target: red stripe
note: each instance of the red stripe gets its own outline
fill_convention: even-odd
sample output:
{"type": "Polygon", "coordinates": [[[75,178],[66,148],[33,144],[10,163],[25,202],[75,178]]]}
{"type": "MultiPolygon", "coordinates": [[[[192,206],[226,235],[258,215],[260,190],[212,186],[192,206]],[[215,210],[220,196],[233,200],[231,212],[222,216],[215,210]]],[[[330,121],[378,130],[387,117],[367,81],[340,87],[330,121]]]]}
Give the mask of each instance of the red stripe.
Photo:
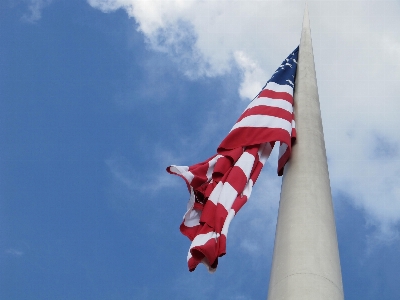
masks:
{"type": "Polygon", "coordinates": [[[208,200],[205,204],[200,219],[200,223],[204,223],[213,228],[215,227],[215,218],[216,206],[213,202],[208,200]]]}
{"type": "Polygon", "coordinates": [[[224,157],[219,158],[214,167],[213,173],[212,176],[213,180],[217,181],[221,180],[221,179],[226,172],[232,167],[232,160],[227,157],[224,156],[224,157]]]}
{"type": "Polygon", "coordinates": [[[258,98],[265,97],[275,99],[281,99],[285,100],[289,102],[293,105],[293,96],[288,93],[284,92],[277,92],[272,90],[266,89],[265,89],[259,94],[258,98]]]}
{"type": "Polygon", "coordinates": [[[204,193],[204,197],[208,199],[215,187],[218,183],[217,181],[212,180],[212,181],[208,183],[204,193]]]}
{"type": "Polygon", "coordinates": [[[207,241],[204,245],[193,247],[190,251],[190,252],[194,258],[198,261],[199,259],[200,261],[205,257],[211,265],[212,265],[218,256],[218,244],[216,239],[212,238],[211,239],[207,241]]]}
{"type": "Polygon", "coordinates": [[[189,271],[192,272],[195,270],[199,263],[201,263],[201,259],[199,259],[195,257],[191,257],[188,261],[188,263],[189,271]]]}
{"type": "Polygon", "coordinates": [[[285,143],[290,143],[291,138],[289,134],[286,130],[279,128],[267,128],[259,127],[261,128],[249,127],[241,127],[233,130],[222,142],[217,149],[218,153],[222,152],[227,149],[232,149],[240,147],[244,147],[250,145],[254,145],[261,144],[267,142],[281,141],[285,143]]]}
{"type": "Polygon", "coordinates": [[[232,148],[228,148],[220,151],[222,152],[218,154],[220,154],[227,157],[231,160],[231,165],[232,165],[239,159],[243,152],[243,148],[239,147],[236,147],[232,148]]]}
{"type": "Polygon", "coordinates": [[[290,157],[291,152],[290,145],[278,161],[278,175],[281,176],[283,175],[283,170],[285,165],[289,159],[290,157]]]}
{"type": "Polygon", "coordinates": [[[216,155],[213,156],[204,161],[191,166],[189,166],[189,171],[191,171],[192,173],[192,171],[200,168],[204,165],[207,165],[208,166],[209,161],[213,159],[216,155]]]}
{"type": "Polygon", "coordinates": [[[189,227],[184,224],[184,222],[182,222],[181,226],[180,224],[180,229],[181,233],[187,237],[192,241],[201,229],[202,225],[199,225],[201,224],[191,227],[189,227]]]}
{"type": "Polygon", "coordinates": [[[249,109],[244,112],[238,120],[237,123],[246,117],[253,115],[262,115],[278,117],[286,120],[290,122],[292,122],[293,117],[291,112],[289,112],[286,110],[278,107],[274,107],[262,105],[258,106],[256,106],[249,109]]]}
{"type": "Polygon", "coordinates": [[[222,234],[218,239],[218,254],[217,252],[218,257],[220,257],[226,254],[226,236],[222,234]]]}
{"type": "Polygon", "coordinates": [[[206,177],[209,167],[209,161],[215,157],[211,157],[211,158],[204,162],[196,165],[194,166],[189,167],[189,171],[194,175],[194,178],[192,180],[191,185],[193,188],[197,188],[198,187],[207,180],[207,175],[206,177]]]}
{"type": "Polygon", "coordinates": [[[248,180],[248,179],[241,168],[237,166],[234,166],[230,172],[229,176],[227,180],[232,187],[239,193],[241,193],[243,190],[248,180]]]}

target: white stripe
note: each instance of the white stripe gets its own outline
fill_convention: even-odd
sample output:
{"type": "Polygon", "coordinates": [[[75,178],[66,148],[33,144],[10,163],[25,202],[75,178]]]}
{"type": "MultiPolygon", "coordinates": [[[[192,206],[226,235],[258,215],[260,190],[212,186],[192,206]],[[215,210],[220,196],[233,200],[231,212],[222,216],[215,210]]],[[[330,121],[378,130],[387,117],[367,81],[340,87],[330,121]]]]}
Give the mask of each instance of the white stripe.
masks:
{"type": "Polygon", "coordinates": [[[274,82],[268,82],[267,86],[264,88],[267,89],[272,90],[278,92],[284,92],[289,93],[292,97],[293,95],[293,87],[292,87],[289,85],[280,85],[274,82]]]}
{"type": "Polygon", "coordinates": [[[252,191],[253,185],[253,181],[251,178],[247,183],[244,189],[242,194],[247,197],[248,200],[250,196],[252,191]]]}
{"type": "Polygon", "coordinates": [[[252,127],[263,128],[261,127],[270,128],[280,128],[286,130],[290,135],[292,130],[291,124],[292,123],[284,119],[272,116],[256,115],[252,115],[244,118],[235,124],[231,130],[232,131],[237,128],[244,127],[252,127]]]}
{"type": "Polygon", "coordinates": [[[187,206],[187,211],[188,211],[193,208],[195,201],[195,196],[194,192],[193,187],[190,186],[190,196],[187,206]]]}
{"type": "Polygon", "coordinates": [[[228,214],[225,220],[221,233],[223,236],[224,234],[226,238],[228,234],[228,232],[229,226],[232,220],[235,215],[235,211],[232,209],[230,209],[228,214]]]}
{"type": "Polygon", "coordinates": [[[212,239],[216,239],[221,235],[213,231],[205,234],[198,234],[193,240],[191,244],[190,248],[193,248],[197,246],[203,245],[212,239]]]}
{"type": "MultiPolygon", "coordinates": [[[[192,256],[190,250],[195,247],[203,245],[213,238],[216,239],[221,235],[215,232],[210,232],[206,234],[198,234],[193,240],[189,249],[187,257],[187,262],[192,256]]],[[[209,266],[209,262],[205,261],[203,263],[208,266],[209,266]]]]}
{"type": "Polygon", "coordinates": [[[199,222],[201,215],[201,211],[193,209],[191,209],[185,214],[184,221],[184,225],[187,227],[193,227],[198,225],[201,223],[199,222]]]}
{"type": "Polygon", "coordinates": [[[269,157],[271,153],[273,148],[269,142],[268,142],[260,145],[258,153],[259,157],[259,161],[264,165],[266,161],[269,157]]]}
{"type": "Polygon", "coordinates": [[[249,178],[255,159],[255,157],[249,153],[248,152],[244,152],[240,157],[236,163],[235,166],[241,168],[247,179],[249,178]]]}
{"type": "Polygon", "coordinates": [[[220,181],[214,188],[211,193],[208,200],[212,201],[215,205],[217,205],[223,187],[223,183],[220,181]]]}
{"type": "Polygon", "coordinates": [[[209,164],[209,169],[208,167],[207,173],[206,175],[208,180],[210,180],[212,178],[212,174],[216,163],[218,159],[222,157],[222,155],[217,155],[211,160],[210,160],[208,164],[209,164]]]}
{"type": "Polygon", "coordinates": [[[189,171],[189,167],[185,166],[179,166],[174,165],[170,166],[170,171],[176,174],[182,175],[190,184],[194,177],[194,175],[189,171]]]}
{"type": "Polygon", "coordinates": [[[193,209],[195,201],[195,197],[194,192],[192,187],[190,187],[191,191],[190,192],[190,198],[187,205],[187,211],[184,216],[183,218],[184,220],[184,225],[188,227],[193,227],[197,225],[199,225],[199,221],[201,216],[201,211],[195,210],[193,209]]]}
{"type": "Polygon", "coordinates": [[[257,106],[267,106],[279,108],[283,109],[289,112],[289,113],[293,113],[293,105],[289,102],[287,100],[279,99],[274,99],[266,97],[261,97],[255,99],[250,103],[246,109],[246,110],[257,106]]]}
{"type": "Polygon", "coordinates": [[[295,128],[295,120],[293,118],[292,123],[292,128],[295,128]]]}
{"type": "Polygon", "coordinates": [[[223,205],[227,212],[229,212],[232,206],[232,205],[238,194],[238,190],[237,192],[228,182],[225,182],[219,198],[219,202],[222,206],[223,205]]]}

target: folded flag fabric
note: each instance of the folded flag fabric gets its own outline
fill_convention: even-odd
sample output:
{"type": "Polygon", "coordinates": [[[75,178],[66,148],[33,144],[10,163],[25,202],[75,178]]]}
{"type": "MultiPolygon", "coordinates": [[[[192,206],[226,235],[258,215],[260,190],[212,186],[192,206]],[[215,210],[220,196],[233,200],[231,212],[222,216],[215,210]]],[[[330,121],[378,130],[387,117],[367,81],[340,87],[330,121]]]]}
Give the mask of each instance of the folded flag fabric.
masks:
{"type": "Polygon", "coordinates": [[[173,165],[167,168],[168,172],[182,177],[186,182],[190,195],[186,213],[179,230],[192,241],[187,258],[189,270],[193,272],[199,263],[205,264],[211,273],[216,270],[218,263],[218,258],[226,254],[226,242],[229,226],[233,218],[249,198],[253,187],[263,166],[270,154],[276,142],[280,142],[278,165],[278,175],[282,175],[284,166],[290,157],[292,143],[296,136],[293,106],[293,99],[295,78],[299,48],[297,47],[282,63],[258,95],[248,106],[226,137],[218,147],[217,154],[203,162],[190,166],[179,166],[173,165]]]}

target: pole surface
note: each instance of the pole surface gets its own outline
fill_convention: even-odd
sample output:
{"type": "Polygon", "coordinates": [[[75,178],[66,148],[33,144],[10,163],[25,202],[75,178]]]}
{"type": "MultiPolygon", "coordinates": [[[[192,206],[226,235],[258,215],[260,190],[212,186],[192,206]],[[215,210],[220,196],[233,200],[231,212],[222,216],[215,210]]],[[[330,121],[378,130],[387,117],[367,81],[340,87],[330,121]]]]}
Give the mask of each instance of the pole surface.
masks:
{"type": "Polygon", "coordinates": [[[344,300],[339,255],[325,146],[314,62],[308,13],[307,6],[304,15],[295,86],[294,103],[297,137],[290,159],[284,170],[274,249],[268,295],[268,300],[344,300]]]}

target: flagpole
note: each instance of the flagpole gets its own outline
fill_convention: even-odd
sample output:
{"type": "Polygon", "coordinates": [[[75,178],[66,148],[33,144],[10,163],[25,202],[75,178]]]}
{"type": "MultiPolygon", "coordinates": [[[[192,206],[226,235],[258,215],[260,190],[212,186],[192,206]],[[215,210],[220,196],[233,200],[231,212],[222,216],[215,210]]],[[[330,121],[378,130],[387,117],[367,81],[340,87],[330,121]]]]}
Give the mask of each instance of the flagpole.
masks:
{"type": "Polygon", "coordinates": [[[335,300],[344,300],[339,255],[325,146],[314,62],[308,12],[306,5],[304,15],[297,70],[295,86],[294,103],[297,137],[290,159],[284,170],[274,249],[268,295],[268,300],[320,300],[324,299],[335,300]]]}

